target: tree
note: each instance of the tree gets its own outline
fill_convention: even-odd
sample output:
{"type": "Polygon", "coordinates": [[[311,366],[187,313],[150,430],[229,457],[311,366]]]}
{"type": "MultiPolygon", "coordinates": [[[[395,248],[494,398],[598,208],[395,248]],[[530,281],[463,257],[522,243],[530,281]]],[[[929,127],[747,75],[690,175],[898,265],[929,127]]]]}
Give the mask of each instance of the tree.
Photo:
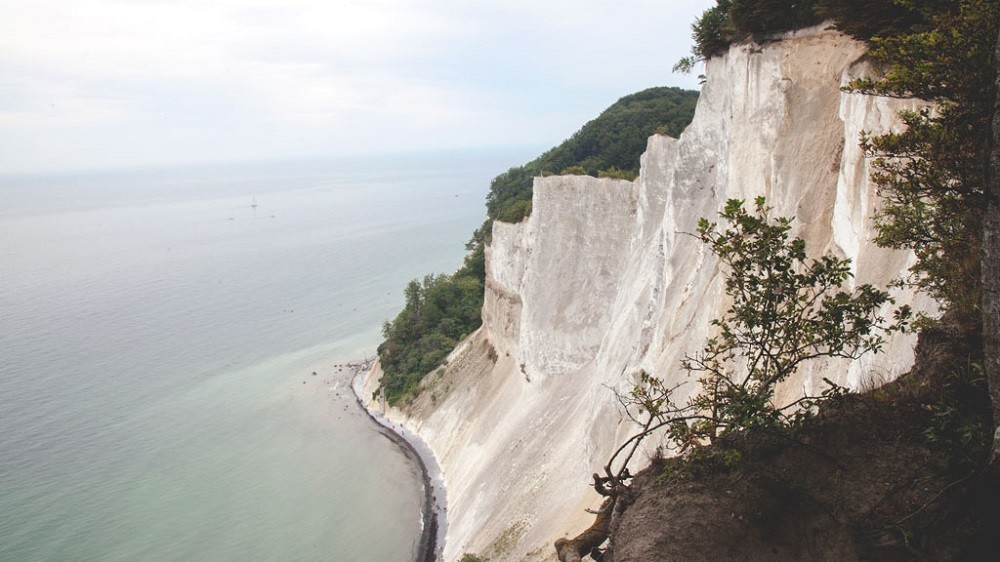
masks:
{"type": "Polygon", "coordinates": [[[984,335],[984,354],[986,362],[986,370],[993,408],[993,419],[994,439],[990,465],[994,474],[1000,476],[1000,31],[998,37],[994,54],[994,66],[996,78],[996,93],[992,118],[992,141],[991,146],[987,209],[984,217],[982,266],[984,335]]]}
{"type": "Polygon", "coordinates": [[[764,198],[757,198],[752,215],[744,209],[742,200],[729,200],[720,216],[730,223],[724,230],[702,218],[697,233],[728,270],[724,290],[733,303],[724,315],[711,323],[718,329],[718,336],[710,338],[701,352],[684,360],[684,369],[700,376],[703,390],[693,401],[700,411],[710,412],[710,418],[692,429],[694,436],[713,438],[721,432],[787,425],[800,401],[777,408],[773,403],[775,387],[794,373],[803,363],[821,357],[856,358],[869,351],[879,351],[884,342],[883,333],[904,326],[910,310],[905,307],[897,311],[895,323],[887,323],[879,313],[891,300],[886,292],[867,284],[856,288],[853,294],[839,289],[851,278],[850,260],[827,255],[814,260],[807,259],[804,240],[790,237],[791,219],[780,217],[771,222],[764,198]]]}
{"type": "Polygon", "coordinates": [[[467,259],[466,266],[453,275],[427,275],[420,281],[415,279],[410,281],[405,289],[406,305],[394,320],[384,323],[383,334],[386,339],[377,349],[384,375],[381,382],[382,390],[387,400],[394,405],[413,397],[423,377],[439,366],[458,342],[478,327],[481,321],[479,313],[482,300],[483,284],[473,270],[479,266],[467,259]]]}
{"type": "Polygon", "coordinates": [[[729,0],[729,17],[735,33],[735,39],[740,40],[749,36],[759,42],[776,33],[808,26],[819,22],[814,12],[815,0],[729,0]]]}
{"type": "Polygon", "coordinates": [[[902,2],[898,0],[822,0],[817,3],[816,12],[822,20],[833,20],[838,29],[858,39],[866,41],[875,36],[887,37],[910,32],[922,24],[923,19],[919,10],[923,6],[919,6],[914,2],[902,2]]]}
{"type": "Polygon", "coordinates": [[[820,23],[822,17],[817,14],[817,0],[717,0],[716,5],[705,10],[692,26],[692,36],[694,43],[691,56],[682,58],[672,69],[676,72],[689,72],[699,62],[724,53],[732,43],[749,40],[760,43],[766,41],[775,34],[820,23]]]}
{"type": "Polygon", "coordinates": [[[958,316],[977,323],[980,307],[982,222],[988,165],[990,120],[994,98],[993,52],[1000,6],[995,0],[973,0],[958,2],[941,0],[920,5],[924,22],[908,32],[872,38],[869,56],[888,69],[884,76],[854,80],[848,87],[855,92],[896,97],[915,97],[933,103],[919,110],[901,113],[905,131],[875,136],[863,136],[862,143],[873,169],[872,178],[885,202],[875,219],[876,243],[887,247],[913,250],[918,259],[907,282],[928,292],[958,316]]]}
{"type": "MultiPolygon", "coordinates": [[[[903,114],[906,131],[863,139],[863,146],[872,158],[874,181],[887,202],[876,220],[879,245],[914,250],[917,258],[910,281],[935,297],[964,323],[983,328],[985,365],[993,405],[994,427],[1000,422],[1000,353],[998,314],[997,230],[1000,225],[997,208],[1000,131],[997,76],[1000,62],[1000,4],[995,0],[935,1],[906,3],[922,20],[905,31],[872,37],[870,56],[889,70],[883,77],[856,81],[849,86],[854,90],[877,95],[916,97],[933,103],[933,108],[903,114]]],[[[993,466],[1000,467],[1000,433],[995,434],[993,466]]]]}
{"type": "MultiPolygon", "coordinates": [[[[629,464],[644,439],[656,432],[665,429],[668,447],[679,451],[696,450],[733,432],[776,431],[799,424],[822,401],[843,391],[834,385],[820,396],[807,396],[788,404],[774,404],[775,389],[804,363],[817,358],[842,357],[850,359],[881,348],[885,333],[906,327],[910,309],[900,307],[889,322],[880,313],[892,301],[886,292],[865,284],[850,292],[840,289],[851,277],[849,260],[827,255],[809,260],[804,240],[790,237],[791,218],[768,219],[770,209],[763,198],[757,198],[751,214],[740,200],[729,200],[720,215],[728,224],[724,229],[704,218],[699,221],[698,236],[721,261],[726,275],[724,289],[732,304],[720,318],[712,322],[719,334],[707,341],[701,352],[689,357],[681,364],[690,376],[699,377],[700,391],[685,403],[674,402],[675,387],[668,387],[660,380],[642,371],[629,395],[617,395],[626,413],[641,428],[612,454],[601,475],[593,474],[595,490],[609,498],[598,514],[598,524],[605,513],[613,517],[617,502],[628,494],[629,464]]],[[[560,556],[595,549],[593,527],[572,541],[556,545],[560,556]]]]}

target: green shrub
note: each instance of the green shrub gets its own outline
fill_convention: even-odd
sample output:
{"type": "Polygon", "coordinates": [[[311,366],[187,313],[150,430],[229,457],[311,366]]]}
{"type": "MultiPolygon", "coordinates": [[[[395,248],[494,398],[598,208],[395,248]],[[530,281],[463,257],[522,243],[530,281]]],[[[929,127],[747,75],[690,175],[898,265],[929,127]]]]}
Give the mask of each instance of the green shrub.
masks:
{"type": "Polygon", "coordinates": [[[580,165],[573,165],[575,166],[570,166],[564,169],[560,172],[560,175],[588,175],[587,169],[580,165]]]}
{"type": "Polygon", "coordinates": [[[889,36],[872,38],[869,57],[888,68],[883,77],[855,80],[849,85],[853,91],[879,95],[920,98],[934,103],[934,111],[928,108],[900,113],[906,129],[883,135],[862,137],[862,145],[874,170],[871,176],[884,200],[875,218],[876,243],[886,247],[913,250],[917,258],[907,282],[929,293],[954,312],[970,319],[979,315],[982,220],[985,207],[990,140],[990,119],[993,111],[995,72],[993,62],[1000,8],[995,0],[971,0],[963,2],[929,2],[921,13],[922,23],[909,31],[889,36]]]}
{"type": "Polygon", "coordinates": [[[691,57],[685,57],[674,67],[675,71],[688,72],[699,61],[723,54],[732,43],[748,40],[762,42],[775,34],[817,24],[824,18],[816,12],[821,0],[718,0],[717,5],[705,10],[692,26],[692,37],[694,41],[691,57]]]}
{"type": "Polygon", "coordinates": [[[817,15],[824,20],[833,20],[837,28],[860,40],[867,40],[875,36],[889,37],[919,26],[923,19],[912,2],[901,2],[897,0],[821,0],[815,9],[817,15]]]}
{"type": "Polygon", "coordinates": [[[532,200],[519,200],[503,210],[497,218],[498,221],[509,223],[518,223],[531,214],[532,206],[532,200]]]}
{"type": "Polygon", "coordinates": [[[447,355],[464,335],[470,333],[480,325],[483,284],[477,277],[461,272],[451,275],[426,276],[422,282],[413,279],[406,287],[406,305],[396,318],[383,326],[383,334],[386,339],[377,349],[384,375],[380,385],[389,404],[398,404],[415,395],[420,382],[425,375],[441,365],[447,355]]]}
{"type": "Polygon", "coordinates": [[[743,463],[743,457],[739,451],[720,447],[714,448],[696,448],[686,457],[685,462],[682,466],[683,470],[690,475],[696,477],[712,474],[729,473],[739,469],[743,463]]]}
{"type": "Polygon", "coordinates": [[[629,181],[635,180],[638,176],[638,174],[629,170],[624,170],[614,167],[604,170],[599,171],[597,177],[600,178],[606,178],[621,179],[629,181]]]}
{"type": "MultiPolygon", "coordinates": [[[[643,371],[628,397],[618,396],[631,417],[638,411],[643,429],[619,448],[604,469],[610,479],[620,479],[640,442],[654,431],[665,429],[670,447],[683,451],[698,451],[702,445],[728,433],[794,427],[806,418],[798,413],[840,394],[839,386],[819,396],[809,396],[788,404],[774,404],[775,389],[804,363],[817,358],[856,358],[864,353],[881,349],[884,333],[904,328],[910,315],[907,306],[898,310],[892,323],[878,315],[883,306],[891,301],[886,292],[864,284],[851,293],[839,289],[850,277],[850,261],[828,255],[809,260],[803,239],[790,237],[791,219],[781,217],[771,220],[763,197],[756,199],[752,214],[743,208],[743,201],[729,200],[720,216],[728,223],[725,227],[701,218],[697,233],[722,263],[725,275],[724,290],[731,305],[722,317],[712,322],[718,333],[707,341],[701,352],[684,358],[683,368],[699,379],[700,391],[683,405],[673,402],[673,389],[643,371]],[[616,458],[623,454],[628,454],[614,476],[616,458]]],[[[739,458],[720,451],[718,458],[704,459],[714,468],[734,467],[739,458]]]]}
{"type": "Polygon", "coordinates": [[[729,20],[729,1],[720,1],[718,5],[707,10],[692,24],[693,38],[695,42],[694,52],[698,59],[707,59],[725,52],[733,41],[735,33],[729,20]]]}
{"type": "Polygon", "coordinates": [[[719,334],[709,339],[701,352],[684,360],[685,369],[700,376],[703,390],[691,403],[699,410],[711,414],[683,432],[711,438],[722,432],[788,425],[801,402],[779,407],[773,403],[775,388],[806,362],[818,357],[856,358],[865,353],[879,350],[884,342],[882,333],[905,325],[910,309],[899,310],[896,324],[887,323],[878,313],[890,301],[889,294],[870,285],[858,286],[852,294],[839,289],[851,276],[850,260],[827,255],[814,259],[808,259],[803,239],[790,237],[791,220],[783,217],[768,220],[769,209],[761,196],[755,202],[753,213],[745,211],[742,200],[729,200],[720,216],[729,223],[724,229],[704,218],[699,222],[698,234],[727,269],[724,289],[732,304],[722,317],[712,322],[719,334]]]}

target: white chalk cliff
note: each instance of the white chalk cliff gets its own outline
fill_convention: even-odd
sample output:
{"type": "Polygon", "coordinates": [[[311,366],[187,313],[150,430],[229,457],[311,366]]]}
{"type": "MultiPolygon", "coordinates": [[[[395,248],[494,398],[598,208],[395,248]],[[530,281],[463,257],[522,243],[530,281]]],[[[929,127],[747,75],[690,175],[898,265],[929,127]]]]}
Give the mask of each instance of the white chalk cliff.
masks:
{"type": "MultiPolygon", "coordinates": [[[[652,136],[641,162],[641,175],[634,182],[578,176],[536,178],[532,216],[520,224],[496,223],[487,256],[487,283],[482,327],[453,353],[445,370],[428,376],[423,397],[407,412],[393,411],[388,415],[408,424],[428,442],[442,466],[449,500],[445,559],[452,562],[468,551],[497,560],[554,560],[553,540],[579,532],[594,520],[584,509],[600,505],[589,478],[633,428],[621,418],[611,388],[627,388],[640,368],[674,383],[686,379],[680,359],[701,349],[711,330],[710,322],[725,310],[718,262],[692,234],[700,216],[714,220],[727,199],[765,196],[777,216],[794,217],[795,234],[804,238],[813,257],[829,251],[853,260],[857,282],[885,286],[909,267],[911,256],[873,246],[871,213],[878,204],[858,142],[860,131],[884,132],[897,123],[896,111],[909,103],[840,92],[841,84],[867,70],[863,44],[821,26],[789,34],[767,46],[734,45],[726,55],[710,60],[694,120],[679,139],[652,136]]],[[[782,401],[819,389],[823,376],[855,389],[869,378],[884,380],[906,371],[912,363],[912,337],[894,337],[879,356],[814,363],[781,388],[782,401]]],[[[899,293],[897,302],[925,309],[931,305],[909,293],[899,293]]]]}

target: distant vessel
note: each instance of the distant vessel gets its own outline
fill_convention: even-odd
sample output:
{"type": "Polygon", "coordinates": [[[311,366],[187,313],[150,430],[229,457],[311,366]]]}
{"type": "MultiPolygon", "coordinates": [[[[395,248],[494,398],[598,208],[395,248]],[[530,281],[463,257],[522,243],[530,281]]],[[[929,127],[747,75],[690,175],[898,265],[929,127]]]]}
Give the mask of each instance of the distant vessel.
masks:
{"type": "Polygon", "coordinates": [[[258,205],[256,202],[255,196],[253,196],[253,199],[251,205],[250,205],[252,209],[256,210],[256,209],[258,205]]]}

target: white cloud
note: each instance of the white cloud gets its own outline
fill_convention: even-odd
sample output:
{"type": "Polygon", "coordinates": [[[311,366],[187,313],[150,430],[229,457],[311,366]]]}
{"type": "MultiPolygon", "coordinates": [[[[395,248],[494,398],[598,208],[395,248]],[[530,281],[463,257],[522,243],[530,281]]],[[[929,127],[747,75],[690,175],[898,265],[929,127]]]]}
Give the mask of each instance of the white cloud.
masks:
{"type": "Polygon", "coordinates": [[[665,6],[663,2],[632,1],[587,5],[567,1],[479,3],[446,0],[317,2],[301,0],[129,0],[7,0],[0,23],[0,171],[27,168],[107,166],[221,158],[266,158],[345,151],[438,147],[557,141],[620,95],[669,80],[669,66],[687,49],[689,24],[698,8],[665,6]]]}

